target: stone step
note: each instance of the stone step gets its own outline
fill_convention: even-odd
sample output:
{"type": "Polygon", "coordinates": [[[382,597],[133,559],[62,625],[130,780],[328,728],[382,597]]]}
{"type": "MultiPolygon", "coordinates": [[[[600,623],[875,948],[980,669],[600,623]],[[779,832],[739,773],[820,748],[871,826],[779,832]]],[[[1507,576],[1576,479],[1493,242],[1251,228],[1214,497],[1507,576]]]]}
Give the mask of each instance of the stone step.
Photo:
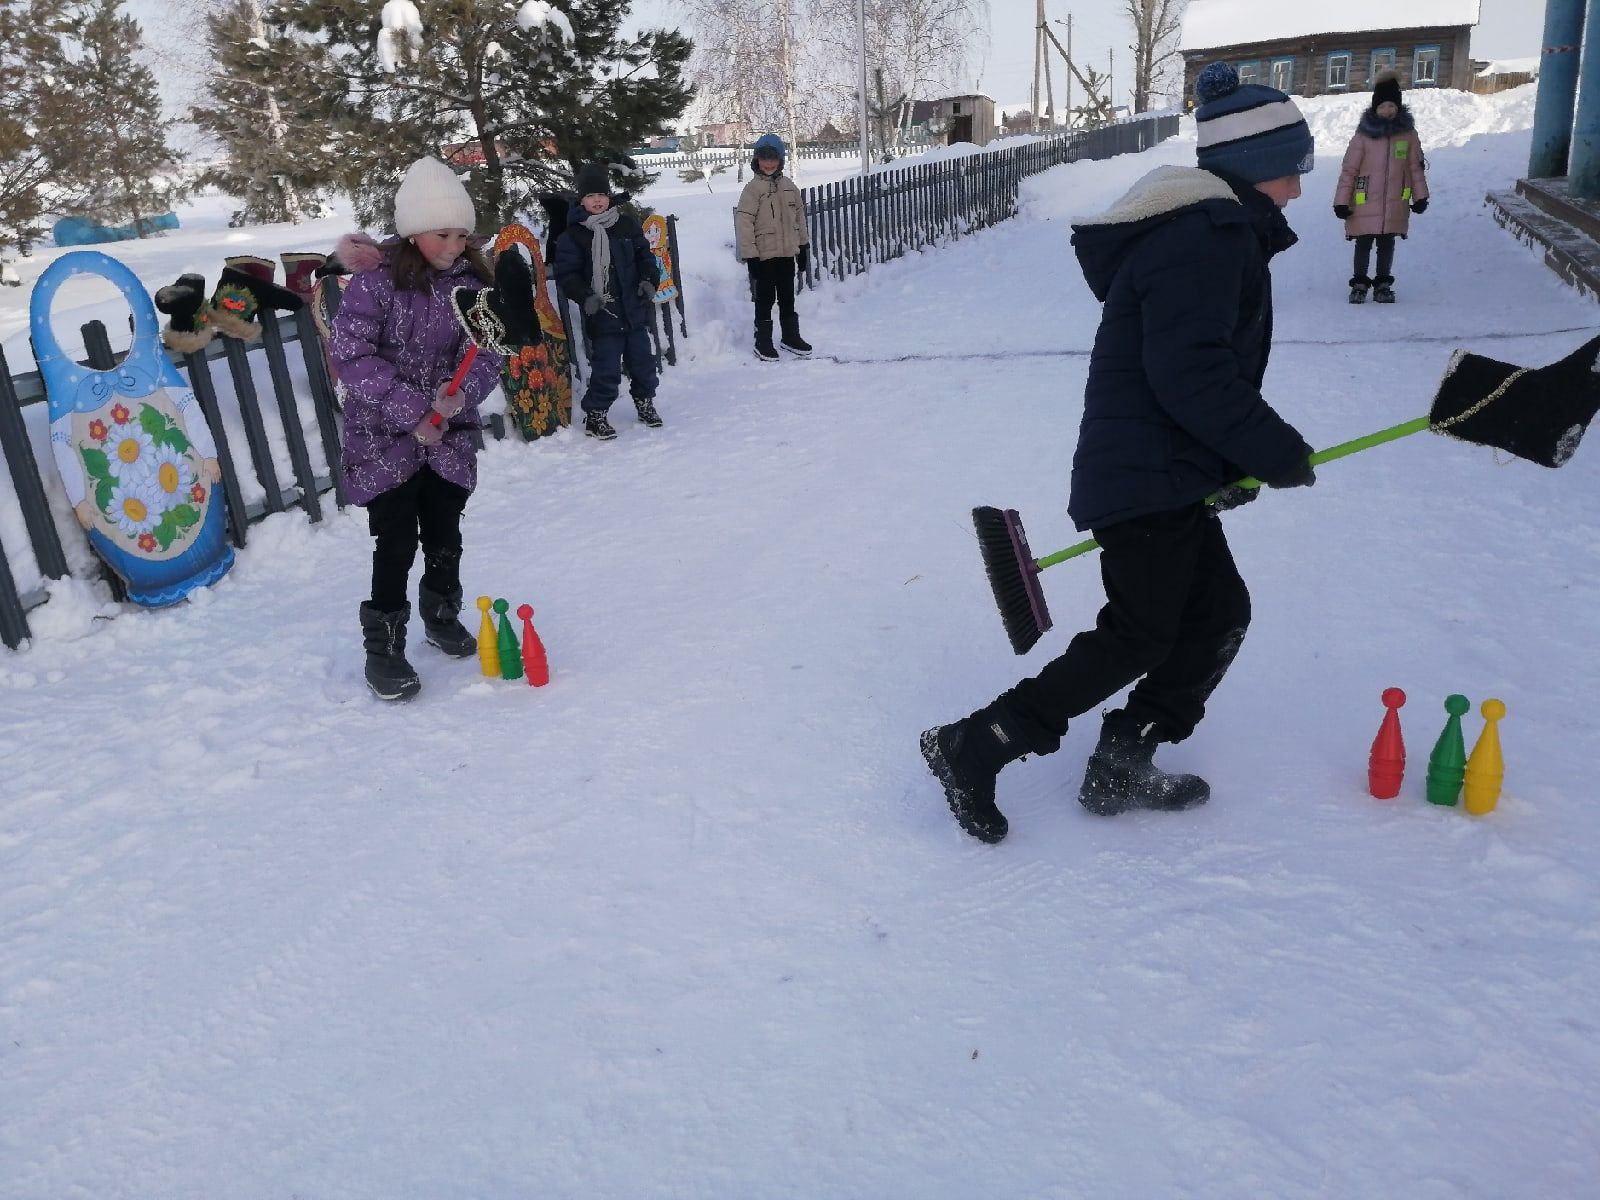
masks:
{"type": "Polygon", "coordinates": [[[1486,198],[1496,221],[1526,244],[1543,252],[1545,263],[1569,284],[1594,297],[1600,298],[1600,242],[1575,224],[1554,216],[1522,194],[1508,191],[1490,192],[1486,198]]]}

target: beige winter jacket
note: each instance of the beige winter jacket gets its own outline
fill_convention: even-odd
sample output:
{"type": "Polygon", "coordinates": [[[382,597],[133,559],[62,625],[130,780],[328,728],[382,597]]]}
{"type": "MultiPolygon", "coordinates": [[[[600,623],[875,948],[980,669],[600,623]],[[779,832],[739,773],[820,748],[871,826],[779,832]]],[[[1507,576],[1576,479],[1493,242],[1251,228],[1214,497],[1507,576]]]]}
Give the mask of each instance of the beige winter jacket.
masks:
{"type": "Polygon", "coordinates": [[[757,173],[744,188],[735,210],[737,251],[741,260],[795,257],[800,247],[809,244],[803,197],[797,185],[785,175],[764,176],[757,173]]]}

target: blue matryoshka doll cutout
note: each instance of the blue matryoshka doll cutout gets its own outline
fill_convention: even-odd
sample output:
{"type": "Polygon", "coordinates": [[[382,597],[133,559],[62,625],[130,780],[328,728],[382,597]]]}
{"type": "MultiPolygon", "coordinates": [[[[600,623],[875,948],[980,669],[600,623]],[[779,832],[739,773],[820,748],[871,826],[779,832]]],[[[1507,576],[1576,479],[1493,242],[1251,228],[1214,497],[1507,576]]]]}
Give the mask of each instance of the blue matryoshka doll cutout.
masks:
{"type": "Polygon", "coordinates": [[[52,451],[68,497],[92,547],[125,583],[130,601],[149,607],[169,606],[224,575],[234,562],[233,549],[226,543],[223,501],[215,486],[221,478],[213,440],[194,395],[160,345],[155,307],[137,277],[119,261],[97,251],[76,251],[59,258],[39,277],[31,298],[31,327],[37,362],[47,391],[52,451]],[[100,371],[80,365],[61,351],[50,322],[51,301],[62,284],[75,274],[95,274],[118,286],[130,307],[135,325],[127,358],[114,369],[100,371]]]}
{"type": "Polygon", "coordinates": [[[643,223],[643,232],[651,250],[657,260],[660,271],[660,279],[654,300],[660,304],[665,304],[678,296],[678,289],[674,276],[674,267],[671,252],[667,219],[660,214],[651,214],[643,223]]]}

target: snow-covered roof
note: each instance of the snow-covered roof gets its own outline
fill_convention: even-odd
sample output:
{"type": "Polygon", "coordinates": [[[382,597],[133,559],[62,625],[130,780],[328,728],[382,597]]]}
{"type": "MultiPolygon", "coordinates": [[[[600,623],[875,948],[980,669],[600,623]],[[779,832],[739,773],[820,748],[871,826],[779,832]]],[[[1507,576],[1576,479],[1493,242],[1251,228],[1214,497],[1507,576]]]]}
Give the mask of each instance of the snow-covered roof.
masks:
{"type": "Polygon", "coordinates": [[[1309,35],[1478,24],[1481,0],[1190,0],[1182,22],[1181,45],[1184,51],[1279,40],[1309,35]]]}
{"type": "Polygon", "coordinates": [[[1493,60],[1485,64],[1477,73],[1479,77],[1488,77],[1507,74],[1527,74],[1538,75],[1542,59],[1538,56],[1524,58],[1493,60]]]}

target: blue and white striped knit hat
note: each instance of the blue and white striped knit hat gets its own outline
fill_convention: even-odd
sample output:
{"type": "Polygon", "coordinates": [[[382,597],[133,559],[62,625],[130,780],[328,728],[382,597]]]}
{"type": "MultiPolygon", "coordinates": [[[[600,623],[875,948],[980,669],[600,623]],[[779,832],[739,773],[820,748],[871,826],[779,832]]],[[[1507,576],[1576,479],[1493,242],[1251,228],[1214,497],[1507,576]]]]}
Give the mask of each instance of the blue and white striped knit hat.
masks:
{"type": "Polygon", "coordinates": [[[1253,184],[1313,170],[1315,141],[1300,110],[1284,92],[1260,84],[1241,84],[1236,71],[1228,63],[1216,62],[1203,69],[1196,81],[1198,141],[1197,164],[1202,169],[1223,172],[1253,184]]]}

